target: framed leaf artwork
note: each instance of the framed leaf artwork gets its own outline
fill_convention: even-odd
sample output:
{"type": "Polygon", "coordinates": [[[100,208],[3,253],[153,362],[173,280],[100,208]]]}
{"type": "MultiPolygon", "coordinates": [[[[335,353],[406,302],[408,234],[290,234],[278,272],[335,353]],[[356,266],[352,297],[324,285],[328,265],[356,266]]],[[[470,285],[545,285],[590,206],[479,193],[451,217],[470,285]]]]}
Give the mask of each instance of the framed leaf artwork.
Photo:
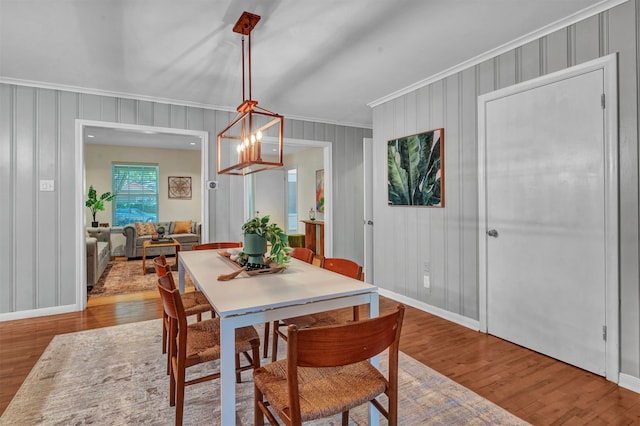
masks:
{"type": "Polygon", "coordinates": [[[444,207],[444,129],[442,128],[387,141],[388,154],[388,206],[413,206],[444,207]]]}
{"type": "Polygon", "coordinates": [[[173,199],[192,199],[192,186],[191,177],[177,176],[168,176],[168,198],[173,199]]]}

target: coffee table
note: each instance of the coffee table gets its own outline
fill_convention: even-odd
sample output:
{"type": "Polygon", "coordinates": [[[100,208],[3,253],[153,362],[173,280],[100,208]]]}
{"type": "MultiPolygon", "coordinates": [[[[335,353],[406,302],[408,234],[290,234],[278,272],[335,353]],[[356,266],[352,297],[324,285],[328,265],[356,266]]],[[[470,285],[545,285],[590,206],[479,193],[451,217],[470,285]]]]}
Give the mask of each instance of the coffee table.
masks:
{"type": "Polygon", "coordinates": [[[177,240],[173,239],[169,241],[161,241],[155,242],[148,240],[143,242],[142,257],[142,261],[143,275],[146,275],[146,250],[150,247],[154,248],[167,247],[175,247],[176,259],[176,267],[178,264],[178,255],[181,249],[181,244],[177,240]]]}

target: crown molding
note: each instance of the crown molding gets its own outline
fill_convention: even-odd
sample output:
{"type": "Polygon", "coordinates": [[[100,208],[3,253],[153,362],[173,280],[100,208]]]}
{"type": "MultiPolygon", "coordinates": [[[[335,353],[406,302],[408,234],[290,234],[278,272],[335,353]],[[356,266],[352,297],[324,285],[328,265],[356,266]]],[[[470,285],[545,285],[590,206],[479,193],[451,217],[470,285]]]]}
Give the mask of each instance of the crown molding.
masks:
{"type": "Polygon", "coordinates": [[[457,73],[488,60],[554,32],[629,1],[630,0],[603,0],[595,4],[582,10],[556,21],[488,51],[452,67],[375,100],[366,105],[372,108],[407,94],[457,73]]]}

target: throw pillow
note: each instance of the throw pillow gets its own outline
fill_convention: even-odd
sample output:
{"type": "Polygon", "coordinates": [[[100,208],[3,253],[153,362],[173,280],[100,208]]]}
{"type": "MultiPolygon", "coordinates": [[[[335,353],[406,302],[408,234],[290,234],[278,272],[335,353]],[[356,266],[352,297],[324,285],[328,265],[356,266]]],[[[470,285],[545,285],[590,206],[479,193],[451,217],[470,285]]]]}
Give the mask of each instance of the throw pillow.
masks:
{"type": "Polygon", "coordinates": [[[190,220],[188,221],[176,221],[175,223],[175,227],[173,233],[176,234],[187,233],[191,233],[191,229],[192,221],[190,220]]]}
{"type": "Polygon", "coordinates": [[[135,222],[134,225],[136,229],[138,237],[139,236],[150,235],[156,232],[155,226],[153,223],[135,222]]]}

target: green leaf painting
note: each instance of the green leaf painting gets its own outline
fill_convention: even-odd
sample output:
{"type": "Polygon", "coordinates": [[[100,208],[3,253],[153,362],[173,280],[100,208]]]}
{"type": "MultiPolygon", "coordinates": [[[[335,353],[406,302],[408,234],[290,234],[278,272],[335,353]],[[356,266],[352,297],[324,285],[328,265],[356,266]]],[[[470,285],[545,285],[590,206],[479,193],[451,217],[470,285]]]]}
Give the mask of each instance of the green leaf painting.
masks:
{"type": "Polygon", "coordinates": [[[388,141],[388,204],[393,206],[400,205],[427,206],[444,207],[443,191],[444,183],[443,151],[444,129],[437,129],[426,132],[388,141]]]}

